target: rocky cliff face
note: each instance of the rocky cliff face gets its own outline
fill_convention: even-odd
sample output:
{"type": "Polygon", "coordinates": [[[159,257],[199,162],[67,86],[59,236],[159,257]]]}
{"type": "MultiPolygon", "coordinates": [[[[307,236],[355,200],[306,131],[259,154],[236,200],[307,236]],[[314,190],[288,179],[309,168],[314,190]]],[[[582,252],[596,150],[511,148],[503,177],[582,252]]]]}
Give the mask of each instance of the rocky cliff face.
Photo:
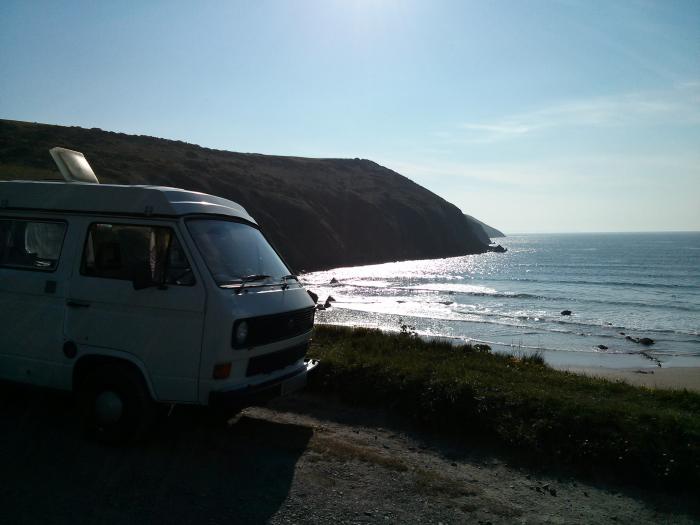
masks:
{"type": "Polygon", "coordinates": [[[470,222],[472,228],[475,232],[477,236],[480,240],[488,239],[490,240],[495,238],[506,237],[506,235],[499,230],[488,225],[472,216],[465,214],[465,218],[470,222]]]}
{"type": "Polygon", "coordinates": [[[102,183],[164,185],[205,192],[231,199],[243,205],[259,223],[268,237],[296,272],[390,261],[453,256],[485,251],[485,245],[476,235],[458,208],[398,173],[365,159],[317,159],[236,153],[209,149],[177,141],[73,127],[67,127],[0,120],[0,179],[34,179],[61,178],[48,152],[53,145],[83,151],[102,183]]]}

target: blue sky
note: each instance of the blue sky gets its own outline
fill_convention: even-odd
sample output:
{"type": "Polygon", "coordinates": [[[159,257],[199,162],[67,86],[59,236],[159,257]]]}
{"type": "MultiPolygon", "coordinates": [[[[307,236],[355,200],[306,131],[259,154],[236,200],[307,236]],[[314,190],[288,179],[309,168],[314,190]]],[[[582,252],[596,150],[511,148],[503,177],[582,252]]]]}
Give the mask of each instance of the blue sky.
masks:
{"type": "Polygon", "coordinates": [[[90,127],[176,139],[228,150],[302,156],[370,158],[409,177],[475,216],[508,232],[700,230],[700,1],[437,1],[346,0],[225,2],[17,2],[6,0],[0,3],[0,118],[90,127]]]}

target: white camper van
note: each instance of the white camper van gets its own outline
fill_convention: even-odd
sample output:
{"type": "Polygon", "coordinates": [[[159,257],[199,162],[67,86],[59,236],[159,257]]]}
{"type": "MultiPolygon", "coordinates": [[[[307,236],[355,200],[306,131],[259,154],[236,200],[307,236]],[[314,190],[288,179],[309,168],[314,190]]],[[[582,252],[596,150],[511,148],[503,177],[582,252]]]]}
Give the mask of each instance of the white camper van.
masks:
{"type": "Polygon", "coordinates": [[[80,153],[55,147],[50,151],[66,181],[60,182],[0,181],[0,379],[78,392],[85,405],[88,428],[104,441],[121,442],[135,438],[148,426],[156,403],[214,405],[231,403],[243,406],[256,397],[282,395],[305,386],[307,374],[318,364],[305,358],[314,319],[314,303],[243,207],[231,201],[210,195],[168,187],[101,185],[80,153]]]}

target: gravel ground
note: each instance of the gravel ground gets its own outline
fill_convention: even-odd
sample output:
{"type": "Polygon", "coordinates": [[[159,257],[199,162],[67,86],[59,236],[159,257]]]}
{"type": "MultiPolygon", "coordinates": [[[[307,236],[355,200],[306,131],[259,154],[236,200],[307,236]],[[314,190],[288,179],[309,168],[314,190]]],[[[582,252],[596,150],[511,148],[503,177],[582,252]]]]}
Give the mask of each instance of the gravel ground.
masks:
{"type": "Polygon", "coordinates": [[[212,423],[206,411],[180,408],[163,421],[148,445],[124,449],[108,448],[83,440],[71,398],[52,393],[1,386],[0,461],[3,479],[0,487],[1,523],[112,524],[169,523],[189,524],[290,523],[338,524],[351,523],[627,523],[631,524],[698,523],[685,499],[651,492],[592,484],[568,476],[511,465],[502,455],[421,433],[380,410],[358,409],[308,395],[280,399],[265,407],[248,408],[225,425],[212,423]]]}

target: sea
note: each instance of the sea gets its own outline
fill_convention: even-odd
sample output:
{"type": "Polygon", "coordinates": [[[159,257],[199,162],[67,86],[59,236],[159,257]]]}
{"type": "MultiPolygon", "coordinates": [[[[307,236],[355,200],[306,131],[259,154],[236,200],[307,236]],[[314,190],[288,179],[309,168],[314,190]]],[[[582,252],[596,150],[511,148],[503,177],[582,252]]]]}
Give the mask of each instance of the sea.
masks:
{"type": "Polygon", "coordinates": [[[331,307],[317,312],[316,323],[370,327],[396,332],[403,328],[423,337],[447,339],[456,343],[486,343],[496,352],[508,352],[522,355],[538,352],[554,367],[607,367],[611,368],[700,366],[700,232],[678,233],[615,233],[515,235],[497,239],[508,252],[340,268],[302,275],[302,282],[324,302],[330,295],[334,300],[331,307]],[[638,338],[651,338],[655,343],[647,346],[634,341],[638,338]],[[571,315],[561,315],[564,310],[571,310],[571,315]]]}

